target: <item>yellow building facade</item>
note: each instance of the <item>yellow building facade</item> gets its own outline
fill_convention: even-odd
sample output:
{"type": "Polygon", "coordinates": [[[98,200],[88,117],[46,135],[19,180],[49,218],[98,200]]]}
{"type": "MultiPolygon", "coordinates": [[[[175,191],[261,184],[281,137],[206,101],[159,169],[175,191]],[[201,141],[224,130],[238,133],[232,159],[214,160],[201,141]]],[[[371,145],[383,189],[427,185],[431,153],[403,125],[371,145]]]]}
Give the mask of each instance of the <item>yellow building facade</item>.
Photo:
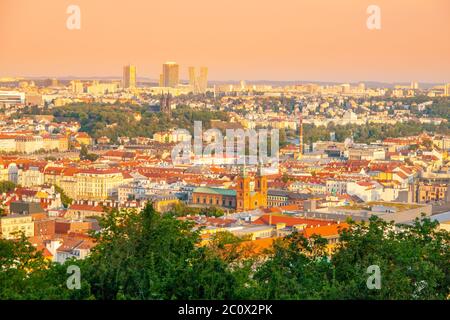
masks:
{"type": "Polygon", "coordinates": [[[20,238],[20,233],[23,232],[26,237],[30,237],[34,236],[34,223],[31,215],[13,215],[0,218],[0,225],[1,237],[4,239],[16,239],[20,238]]]}
{"type": "Polygon", "coordinates": [[[267,177],[262,174],[260,169],[257,174],[254,178],[247,175],[244,168],[243,174],[239,177],[237,181],[236,194],[236,211],[242,211],[253,210],[262,207],[267,207],[267,195],[268,191],[267,184],[267,177]]]}
{"type": "Polygon", "coordinates": [[[124,181],[122,173],[114,170],[85,170],[74,175],[76,183],[76,193],[74,197],[75,199],[92,200],[105,200],[112,196],[113,192],[116,191],[119,186],[124,183],[124,181]]]}

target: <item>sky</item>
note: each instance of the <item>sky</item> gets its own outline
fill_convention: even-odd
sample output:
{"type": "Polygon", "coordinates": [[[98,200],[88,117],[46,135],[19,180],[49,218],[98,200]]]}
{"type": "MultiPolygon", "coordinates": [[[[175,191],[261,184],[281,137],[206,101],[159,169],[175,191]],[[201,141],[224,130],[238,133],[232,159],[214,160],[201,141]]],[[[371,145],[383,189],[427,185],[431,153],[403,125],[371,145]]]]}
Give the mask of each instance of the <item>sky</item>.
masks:
{"type": "Polygon", "coordinates": [[[450,82],[450,0],[139,0],[0,0],[0,77],[15,76],[87,77],[120,76],[124,65],[133,64],[137,66],[138,77],[158,79],[164,61],[177,61],[180,65],[181,78],[187,79],[187,66],[208,66],[210,80],[334,81],[339,82],[374,81],[393,82],[450,82]],[[81,11],[81,30],[69,30],[66,26],[68,5],[78,5],[81,11]],[[366,10],[370,4],[380,7],[381,30],[368,30],[366,23],[369,15],[366,10]]]}

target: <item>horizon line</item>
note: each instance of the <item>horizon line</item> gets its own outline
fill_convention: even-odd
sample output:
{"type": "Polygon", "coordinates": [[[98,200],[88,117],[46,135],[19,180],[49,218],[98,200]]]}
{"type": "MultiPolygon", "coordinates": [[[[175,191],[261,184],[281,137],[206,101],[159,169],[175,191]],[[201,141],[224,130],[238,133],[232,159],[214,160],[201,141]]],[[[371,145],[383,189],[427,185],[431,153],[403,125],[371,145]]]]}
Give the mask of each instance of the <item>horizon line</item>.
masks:
{"type": "MultiPolygon", "coordinates": [[[[351,83],[372,83],[395,84],[401,84],[415,82],[425,84],[448,84],[450,81],[435,81],[407,80],[398,80],[394,81],[388,80],[351,80],[347,81],[337,80],[292,80],[256,79],[208,79],[208,82],[239,82],[244,81],[249,82],[253,82],[292,83],[338,83],[342,84],[351,83]]],[[[25,75],[11,76],[5,75],[0,77],[0,79],[4,78],[35,79],[41,80],[50,79],[65,80],[78,79],[82,80],[109,79],[114,80],[124,78],[120,75],[106,75],[102,76],[96,75],[85,75],[81,76],[71,75],[58,76],[50,75],[25,75]]],[[[159,79],[142,76],[135,78],[138,80],[143,80],[159,82],[159,79]]],[[[182,81],[189,82],[189,79],[179,79],[182,81]]]]}

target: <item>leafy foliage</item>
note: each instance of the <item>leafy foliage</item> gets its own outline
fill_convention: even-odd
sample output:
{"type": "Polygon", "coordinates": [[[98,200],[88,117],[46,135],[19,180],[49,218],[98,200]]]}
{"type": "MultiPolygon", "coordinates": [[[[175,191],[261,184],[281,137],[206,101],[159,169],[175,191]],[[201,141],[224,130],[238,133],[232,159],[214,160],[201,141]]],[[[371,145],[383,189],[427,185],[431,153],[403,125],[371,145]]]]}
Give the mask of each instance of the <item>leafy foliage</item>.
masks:
{"type": "Polygon", "coordinates": [[[405,136],[418,135],[424,132],[433,132],[443,134],[449,134],[450,130],[449,123],[443,123],[438,126],[430,124],[423,124],[412,121],[394,124],[388,124],[368,123],[364,125],[349,124],[345,125],[335,125],[334,123],[330,123],[327,127],[323,126],[317,127],[313,125],[307,124],[304,125],[304,130],[305,142],[315,142],[320,140],[325,141],[329,140],[329,132],[335,132],[336,138],[337,141],[342,142],[347,138],[353,136],[355,141],[367,143],[374,142],[388,138],[404,137],[405,136]]]}
{"type": "Polygon", "coordinates": [[[196,208],[187,206],[187,205],[182,202],[181,202],[174,204],[168,212],[168,214],[178,217],[188,216],[203,215],[209,217],[219,217],[224,215],[225,213],[221,208],[212,206],[213,207],[196,208]]]}
{"type": "Polygon", "coordinates": [[[67,265],[75,263],[70,261],[63,265],[50,262],[43,257],[42,251],[39,251],[29,243],[23,233],[18,240],[6,240],[0,239],[0,300],[8,299],[11,300],[39,300],[91,298],[89,295],[89,285],[83,281],[82,290],[69,290],[66,285],[67,275],[66,273],[67,265]]]}
{"type": "Polygon", "coordinates": [[[101,224],[105,231],[97,235],[98,245],[94,250],[90,258],[86,260],[85,271],[92,286],[92,291],[98,299],[114,299],[118,298],[133,299],[185,299],[202,298],[207,299],[231,297],[233,281],[225,263],[207,249],[195,247],[199,240],[199,233],[192,230],[192,224],[175,219],[168,215],[159,215],[150,204],[140,214],[133,211],[114,211],[101,224]]]}
{"type": "Polygon", "coordinates": [[[13,182],[9,181],[0,181],[0,193],[5,193],[10,192],[14,190],[15,190],[16,186],[13,182]]]}
{"type": "Polygon", "coordinates": [[[83,144],[81,147],[81,148],[79,156],[80,160],[88,160],[93,162],[97,160],[99,157],[98,155],[91,153],[89,153],[87,146],[83,144]]]}
{"type": "Polygon", "coordinates": [[[245,299],[448,299],[450,292],[450,234],[428,218],[417,219],[412,225],[396,225],[373,216],[368,223],[350,222],[349,228],[342,231],[339,242],[330,256],[328,241],[318,236],[306,238],[300,233],[295,233],[275,241],[274,246],[262,255],[250,257],[243,250],[244,239],[228,233],[218,233],[208,246],[201,246],[199,230],[194,229],[192,223],[177,219],[171,214],[162,215],[156,212],[151,204],[139,212],[131,210],[112,211],[101,220],[102,232],[94,233],[97,245],[85,260],[68,262],[64,265],[58,265],[45,260],[23,236],[19,241],[0,240],[0,299],[245,299]],[[82,269],[82,290],[68,290],[65,285],[67,277],[66,271],[69,264],[76,264],[82,269]],[[381,273],[381,290],[367,288],[368,268],[371,264],[379,266],[381,273]]]}
{"type": "Polygon", "coordinates": [[[60,193],[61,197],[61,201],[64,206],[65,207],[67,208],[71,203],[72,205],[73,199],[68,196],[60,186],[55,185],[55,191],[59,193],[60,193]]]}
{"type": "Polygon", "coordinates": [[[95,138],[106,136],[115,141],[121,136],[136,137],[140,136],[147,137],[152,137],[155,132],[168,130],[172,128],[179,128],[186,129],[193,132],[193,125],[194,121],[202,121],[205,130],[211,127],[210,122],[214,119],[227,121],[228,117],[227,113],[220,111],[198,110],[194,110],[186,106],[180,106],[173,110],[171,117],[163,113],[151,111],[148,106],[141,107],[126,105],[121,105],[87,104],[82,104],[74,104],[56,108],[52,112],[56,119],[60,121],[78,121],[81,126],[81,131],[86,132],[95,138]]]}
{"type": "Polygon", "coordinates": [[[388,223],[379,219],[372,219],[370,224],[354,224],[351,231],[344,231],[341,237],[342,241],[335,255],[333,255],[332,262],[335,267],[340,298],[357,299],[444,299],[448,297],[450,285],[450,234],[446,231],[437,229],[437,222],[432,222],[428,219],[416,220],[412,226],[395,227],[392,223],[388,223]],[[378,265],[382,273],[382,283],[381,290],[362,290],[368,275],[364,273],[369,265],[378,265]]]}

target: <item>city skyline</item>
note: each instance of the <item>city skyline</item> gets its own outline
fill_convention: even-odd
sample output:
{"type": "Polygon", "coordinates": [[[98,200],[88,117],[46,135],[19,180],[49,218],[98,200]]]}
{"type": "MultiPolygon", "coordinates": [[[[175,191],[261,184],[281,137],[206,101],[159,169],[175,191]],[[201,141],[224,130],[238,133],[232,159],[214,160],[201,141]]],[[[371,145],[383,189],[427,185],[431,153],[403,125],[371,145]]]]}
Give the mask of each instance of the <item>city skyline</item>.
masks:
{"type": "Polygon", "coordinates": [[[165,62],[162,67],[162,72],[160,75],[160,80],[159,82],[160,86],[165,87],[176,87],[179,83],[179,66],[176,62],[170,61],[172,62],[165,62]]]}
{"type": "MultiPolygon", "coordinates": [[[[153,301],[149,307],[172,318],[210,318],[255,315],[259,318],[284,318],[309,309],[305,301],[323,301],[320,316],[332,317],[343,309],[327,308],[326,302],[350,300],[403,301],[450,301],[450,15],[450,0],[215,0],[132,0],[128,1],[86,0],[0,0],[0,301],[71,301],[64,310],[77,310],[76,301],[153,301]]],[[[26,308],[35,314],[43,309],[26,308]]]]}
{"type": "MultiPolygon", "coordinates": [[[[348,84],[352,85],[365,84],[366,86],[375,88],[379,87],[410,86],[414,83],[419,85],[418,89],[431,88],[437,86],[446,86],[450,82],[444,81],[434,81],[424,82],[413,79],[389,82],[387,81],[365,80],[365,79],[350,81],[336,81],[314,80],[303,79],[293,80],[281,80],[259,79],[250,80],[248,79],[227,79],[223,80],[211,79],[207,78],[208,87],[218,84],[239,84],[243,82],[247,84],[264,84],[276,86],[297,85],[314,84],[326,86],[329,85],[341,85],[348,84]]],[[[8,76],[0,75],[0,82],[10,82],[22,80],[40,80],[50,80],[69,81],[73,80],[90,82],[89,81],[117,82],[119,81],[123,83],[124,79],[123,69],[130,65],[122,66],[122,74],[97,76],[81,76],[69,75],[63,76],[47,75],[25,76],[8,76]]],[[[130,66],[134,67],[136,72],[136,85],[138,82],[145,83],[153,83],[159,87],[162,74],[159,74],[159,78],[155,77],[150,77],[143,75],[137,70],[136,66],[131,64],[130,66]]],[[[183,77],[179,77],[179,84],[191,86],[189,74],[183,77]]],[[[194,67],[190,66],[185,68],[188,70],[194,67]]],[[[205,68],[209,71],[209,67],[200,67],[205,68]]]]}
{"type": "Polygon", "coordinates": [[[122,84],[124,88],[135,88],[136,86],[136,75],[137,75],[136,71],[136,67],[132,65],[128,65],[123,68],[123,77],[122,84]]]}
{"type": "Polygon", "coordinates": [[[383,0],[376,3],[381,9],[381,30],[370,30],[366,27],[367,9],[371,2],[364,0],[343,0],[338,4],[325,1],[282,1],[276,5],[269,3],[261,4],[251,0],[239,6],[233,2],[228,5],[219,2],[215,4],[201,1],[189,5],[178,0],[151,4],[137,0],[126,4],[111,4],[101,0],[94,3],[83,0],[76,1],[81,11],[81,30],[67,30],[66,25],[68,1],[45,0],[38,4],[28,0],[3,0],[0,4],[0,35],[5,44],[0,56],[0,77],[14,76],[93,77],[120,75],[120,67],[130,62],[137,67],[141,76],[158,79],[161,63],[173,58],[181,66],[180,79],[188,79],[187,67],[193,65],[208,65],[210,81],[245,80],[354,82],[361,81],[400,82],[450,82],[450,44],[447,40],[450,35],[450,4],[444,0],[422,1],[397,1],[393,3],[383,0]],[[101,26],[95,22],[104,17],[101,26]],[[170,23],[163,23],[170,16],[170,23]]]}

